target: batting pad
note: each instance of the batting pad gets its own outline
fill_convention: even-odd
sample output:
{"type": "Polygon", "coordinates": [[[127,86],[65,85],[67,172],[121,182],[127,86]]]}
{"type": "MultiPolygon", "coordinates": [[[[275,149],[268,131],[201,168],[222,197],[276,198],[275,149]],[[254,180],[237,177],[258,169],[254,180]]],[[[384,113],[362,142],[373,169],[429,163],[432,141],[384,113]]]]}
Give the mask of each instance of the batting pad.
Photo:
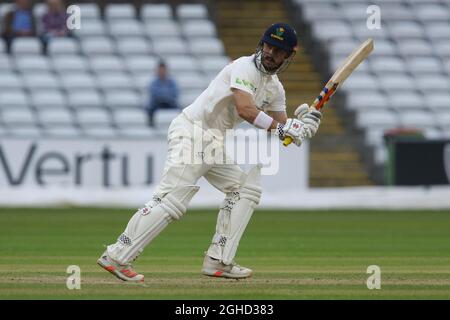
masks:
{"type": "Polygon", "coordinates": [[[170,223],[181,218],[186,211],[188,205],[192,198],[200,188],[194,185],[189,186],[179,187],[161,198],[155,197],[154,200],[136,212],[130,220],[123,234],[119,237],[117,242],[107,247],[108,255],[117,262],[124,265],[128,264],[136,258],[143,250],[146,245],[152,240],[170,223]]]}
{"type": "Polygon", "coordinates": [[[259,165],[252,168],[249,172],[245,181],[239,191],[228,193],[223,203],[219,212],[216,227],[216,232],[212,239],[212,243],[206,253],[211,257],[219,260],[223,263],[228,265],[232,263],[235,256],[241,238],[246,228],[255,208],[259,202],[261,196],[260,175],[261,168],[259,165]]]}

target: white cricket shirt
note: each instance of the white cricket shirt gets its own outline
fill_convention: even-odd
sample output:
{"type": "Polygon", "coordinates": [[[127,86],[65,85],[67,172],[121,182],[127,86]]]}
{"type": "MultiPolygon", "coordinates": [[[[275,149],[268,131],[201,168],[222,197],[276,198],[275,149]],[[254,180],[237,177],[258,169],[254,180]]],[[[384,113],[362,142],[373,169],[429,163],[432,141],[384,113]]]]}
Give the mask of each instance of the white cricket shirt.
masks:
{"type": "Polygon", "coordinates": [[[218,75],[213,79],[209,85],[197,98],[193,103],[186,107],[183,111],[187,118],[197,124],[202,126],[203,130],[208,130],[218,138],[222,138],[225,134],[225,130],[233,128],[244,120],[238,114],[234,102],[232,88],[236,88],[242,90],[251,94],[258,109],[265,111],[286,111],[285,92],[283,86],[276,75],[266,75],[262,73],[257,69],[253,60],[255,55],[250,56],[245,56],[235,60],[222,69],[218,75]],[[217,129],[221,134],[214,133],[217,129]]]}

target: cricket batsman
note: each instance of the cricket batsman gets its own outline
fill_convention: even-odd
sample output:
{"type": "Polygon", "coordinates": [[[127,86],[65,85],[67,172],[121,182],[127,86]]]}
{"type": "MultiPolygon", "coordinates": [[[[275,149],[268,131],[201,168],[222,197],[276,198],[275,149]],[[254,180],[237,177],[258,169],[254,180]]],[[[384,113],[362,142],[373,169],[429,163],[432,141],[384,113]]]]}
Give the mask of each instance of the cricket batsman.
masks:
{"type": "Polygon", "coordinates": [[[189,202],[199,189],[196,183],[201,176],[205,177],[208,182],[226,195],[220,207],[215,233],[205,255],[201,274],[209,276],[231,278],[246,278],[252,276],[252,270],[234,263],[234,259],[240,241],[255,208],[259,203],[261,197],[260,174],[260,165],[256,165],[247,174],[236,163],[191,163],[176,161],[182,153],[193,154],[193,157],[202,157],[202,152],[193,152],[196,136],[193,131],[201,131],[218,150],[224,147],[225,130],[234,128],[244,120],[277,136],[282,140],[289,136],[298,147],[306,139],[312,138],[317,132],[322,116],[318,110],[309,111],[306,103],[295,109],[294,118],[287,118],[285,92],[277,75],[286,69],[296,54],[297,48],[297,35],[293,28],[283,23],[277,23],[270,26],[264,33],[253,55],[240,57],[224,67],[192,104],[188,106],[172,121],[168,131],[168,152],[163,175],[151,201],[133,215],[124,231],[113,244],[109,245],[97,261],[100,266],[124,281],[143,282],[144,275],[137,273],[131,264],[151,241],[172,222],[180,219],[186,212],[189,202]]]}

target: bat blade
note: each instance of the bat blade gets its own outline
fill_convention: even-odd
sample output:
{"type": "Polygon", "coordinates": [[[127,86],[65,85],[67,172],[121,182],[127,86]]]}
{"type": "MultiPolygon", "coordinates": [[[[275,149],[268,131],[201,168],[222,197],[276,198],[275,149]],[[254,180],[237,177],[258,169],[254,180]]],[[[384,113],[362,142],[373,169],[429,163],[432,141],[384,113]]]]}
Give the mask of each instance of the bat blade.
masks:
{"type": "MultiPolygon", "coordinates": [[[[374,47],[373,40],[369,38],[352,52],[344,61],[335,72],[317,97],[311,105],[310,110],[314,108],[320,111],[321,109],[334,93],[358,66],[362,61],[366,59],[373,50],[374,47]]],[[[292,142],[292,138],[286,137],[283,143],[286,146],[292,142]]]]}

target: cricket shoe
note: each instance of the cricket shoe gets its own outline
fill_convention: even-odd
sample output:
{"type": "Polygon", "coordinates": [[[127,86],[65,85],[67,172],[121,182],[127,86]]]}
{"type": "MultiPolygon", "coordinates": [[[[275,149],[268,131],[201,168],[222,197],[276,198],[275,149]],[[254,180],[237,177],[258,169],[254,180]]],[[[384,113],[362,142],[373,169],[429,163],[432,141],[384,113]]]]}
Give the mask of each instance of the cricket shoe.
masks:
{"type": "Polygon", "coordinates": [[[119,264],[113,260],[109,256],[106,250],[102,255],[97,261],[97,262],[101,267],[114,275],[118,278],[124,281],[135,282],[144,282],[144,275],[136,273],[133,269],[131,264],[127,265],[123,265],[119,264]]]}
{"type": "Polygon", "coordinates": [[[202,274],[209,276],[216,277],[220,277],[236,279],[240,279],[244,278],[251,277],[252,273],[252,270],[248,268],[240,266],[240,265],[233,263],[229,265],[224,264],[218,260],[206,255],[203,263],[202,274]]]}

